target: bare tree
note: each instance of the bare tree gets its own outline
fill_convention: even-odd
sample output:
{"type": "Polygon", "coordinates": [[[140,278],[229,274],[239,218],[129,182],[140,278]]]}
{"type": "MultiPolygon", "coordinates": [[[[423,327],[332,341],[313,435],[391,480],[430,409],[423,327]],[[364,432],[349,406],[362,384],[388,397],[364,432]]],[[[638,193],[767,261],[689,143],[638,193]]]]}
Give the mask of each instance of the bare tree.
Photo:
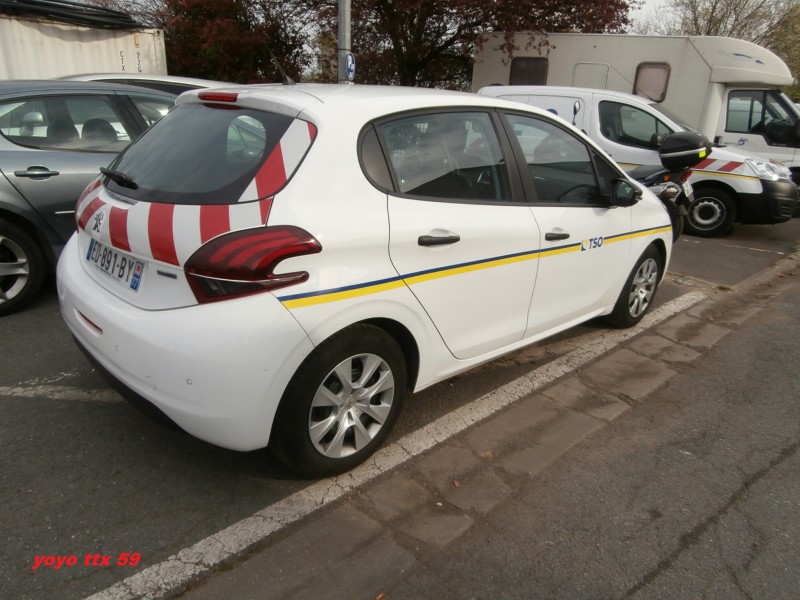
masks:
{"type": "Polygon", "coordinates": [[[638,34],[721,36],[742,39],[761,45],[769,46],[782,23],[800,4],[800,0],[668,0],[653,17],[638,19],[632,30],[638,34]]]}

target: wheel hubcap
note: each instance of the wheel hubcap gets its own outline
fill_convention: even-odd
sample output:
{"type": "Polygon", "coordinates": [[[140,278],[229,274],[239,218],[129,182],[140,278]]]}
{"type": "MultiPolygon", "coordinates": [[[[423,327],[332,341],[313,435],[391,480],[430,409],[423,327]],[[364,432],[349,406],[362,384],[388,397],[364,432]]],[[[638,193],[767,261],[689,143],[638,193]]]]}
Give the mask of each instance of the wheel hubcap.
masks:
{"type": "Polygon", "coordinates": [[[694,226],[700,229],[711,229],[724,219],[725,209],[719,202],[711,198],[700,198],[693,203],[689,210],[689,216],[691,221],[694,226]]]}
{"type": "Polygon", "coordinates": [[[629,312],[632,317],[637,317],[647,310],[653,297],[658,280],[658,264],[654,259],[650,258],[642,263],[634,276],[628,302],[629,312]]]}
{"type": "Polygon", "coordinates": [[[22,248],[12,240],[0,235],[0,305],[17,296],[24,288],[29,278],[30,268],[28,259],[22,248]]]}
{"type": "Polygon", "coordinates": [[[342,458],[359,451],[369,444],[382,428],[390,413],[394,396],[394,379],[389,365],[379,356],[372,354],[360,354],[344,360],[327,375],[313,398],[308,423],[310,439],[319,453],[331,458],[342,458]]]}

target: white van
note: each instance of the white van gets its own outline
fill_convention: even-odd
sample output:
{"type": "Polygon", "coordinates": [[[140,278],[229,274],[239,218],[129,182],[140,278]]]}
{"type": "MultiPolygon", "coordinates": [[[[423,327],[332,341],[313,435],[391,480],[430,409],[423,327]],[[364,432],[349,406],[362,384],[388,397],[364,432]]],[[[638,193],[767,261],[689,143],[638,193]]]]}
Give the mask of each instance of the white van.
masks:
{"type": "MultiPolygon", "coordinates": [[[[661,140],[673,132],[693,129],[659,105],[630,94],[582,88],[549,86],[490,86],[479,89],[479,94],[517,101],[551,111],[577,127],[609,154],[627,171],[639,166],[659,164],[658,150],[661,140]]],[[[736,221],[745,224],[764,224],[784,222],[791,218],[798,206],[798,191],[787,168],[760,157],[717,145],[708,157],[696,166],[690,180],[693,187],[695,200],[690,206],[686,226],[686,233],[708,237],[726,233],[736,221]]]]}
{"type": "Polygon", "coordinates": [[[517,49],[511,57],[504,49],[505,36],[501,33],[484,33],[473,64],[472,91],[491,85],[536,85],[571,86],[631,93],[661,105],[716,143],[739,147],[750,153],[783,163],[793,172],[795,183],[800,185],[800,111],[781,91],[782,87],[793,84],[794,78],[782,59],[767,49],[744,40],[711,36],[656,36],[556,33],[543,35],[521,32],[512,38],[517,49]]]}

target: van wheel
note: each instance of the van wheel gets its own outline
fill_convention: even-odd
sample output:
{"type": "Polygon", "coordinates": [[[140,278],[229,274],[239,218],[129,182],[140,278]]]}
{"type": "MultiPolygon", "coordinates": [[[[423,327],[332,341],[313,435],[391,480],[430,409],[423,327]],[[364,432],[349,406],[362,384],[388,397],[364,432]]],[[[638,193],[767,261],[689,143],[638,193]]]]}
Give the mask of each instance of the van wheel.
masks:
{"type": "Polygon", "coordinates": [[[401,408],[407,385],[405,358],[397,342],[382,329],[368,324],[357,324],[340,332],[316,348],[301,365],[287,387],[276,414],[269,447],[283,463],[301,475],[308,477],[332,476],[349,470],[361,463],[377,450],[390,432],[401,408]]]}
{"type": "Polygon", "coordinates": [[[9,314],[21,308],[31,300],[39,290],[44,279],[45,261],[42,253],[35,241],[29,234],[17,226],[7,221],[0,220],[0,316],[9,314]]]}
{"type": "Polygon", "coordinates": [[[712,237],[722,235],[730,231],[736,218],[736,207],[732,198],[725,192],[714,189],[695,189],[693,202],[688,206],[685,227],[686,233],[702,237],[712,237]]]}
{"type": "Polygon", "coordinates": [[[651,245],[642,254],[634,266],[618,298],[612,313],[606,317],[607,322],[618,328],[628,328],[638,324],[645,315],[652,305],[661,277],[661,256],[655,247],[651,245]]]}

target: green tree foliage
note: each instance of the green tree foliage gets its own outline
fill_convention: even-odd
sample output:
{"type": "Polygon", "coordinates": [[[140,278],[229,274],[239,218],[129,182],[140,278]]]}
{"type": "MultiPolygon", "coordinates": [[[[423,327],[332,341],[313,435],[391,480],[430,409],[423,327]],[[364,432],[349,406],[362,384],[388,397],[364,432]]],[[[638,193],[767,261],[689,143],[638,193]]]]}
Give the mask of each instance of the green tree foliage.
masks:
{"type": "MultiPolygon", "coordinates": [[[[532,0],[523,3],[513,0],[352,0],[352,50],[357,58],[357,82],[457,88],[468,88],[473,57],[481,32],[500,31],[507,33],[508,49],[512,54],[511,36],[518,31],[544,32],[548,31],[617,32],[628,24],[627,15],[630,7],[640,0],[532,0]]],[[[336,62],[338,15],[337,0],[95,0],[99,3],[129,12],[146,24],[164,28],[170,73],[238,82],[278,80],[274,66],[269,62],[266,47],[270,47],[290,76],[298,80],[303,75],[324,81],[337,81],[336,62]]]]}
{"type": "MultiPolygon", "coordinates": [[[[514,52],[510,44],[511,34],[518,31],[562,31],[597,32],[618,31],[627,24],[629,0],[534,0],[524,3],[510,0],[352,0],[352,50],[357,57],[357,81],[364,83],[399,84],[413,86],[467,88],[471,74],[472,58],[481,32],[502,31],[508,34],[509,51],[514,52]]],[[[336,40],[337,13],[335,2],[320,1],[315,4],[319,15],[320,36],[336,40]]]]}
{"type": "Polygon", "coordinates": [[[312,16],[307,8],[300,3],[287,0],[99,0],[95,3],[126,11],[144,24],[164,29],[168,68],[171,74],[241,83],[280,81],[280,76],[270,56],[270,50],[278,58],[286,73],[297,80],[308,67],[312,58],[308,52],[308,19],[312,16]]]}

